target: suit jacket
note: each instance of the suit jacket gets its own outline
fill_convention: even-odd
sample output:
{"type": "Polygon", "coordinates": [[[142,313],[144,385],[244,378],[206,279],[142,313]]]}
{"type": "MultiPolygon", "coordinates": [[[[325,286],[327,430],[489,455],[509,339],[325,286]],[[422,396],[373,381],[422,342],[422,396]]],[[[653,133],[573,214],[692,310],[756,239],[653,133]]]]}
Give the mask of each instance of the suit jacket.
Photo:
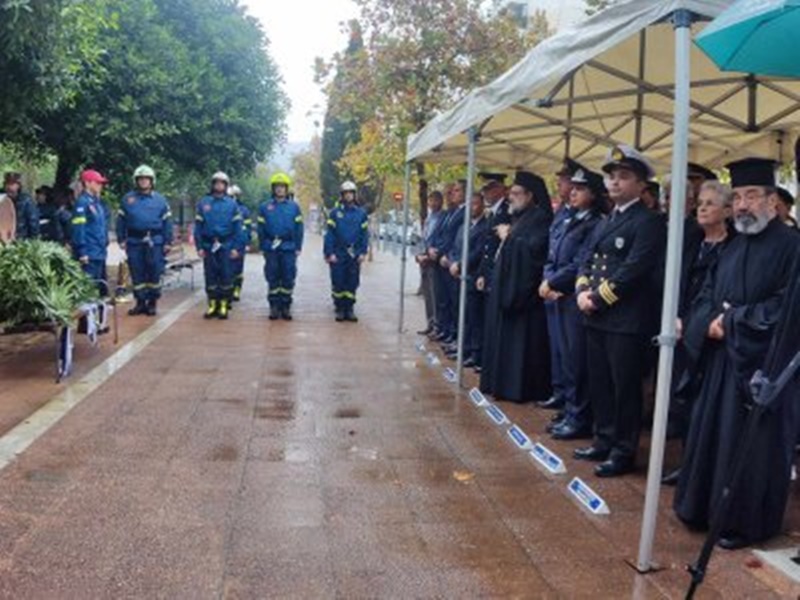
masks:
{"type": "Polygon", "coordinates": [[[501,202],[496,212],[489,212],[487,215],[487,234],[483,250],[478,276],[490,279],[494,268],[496,256],[500,245],[500,241],[493,229],[499,225],[511,224],[511,217],[508,200],[504,198],[501,202]]]}
{"type": "Polygon", "coordinates": [[[576,284],[576,292],[590,291],[597,310],[585,318],[588,327],[616,333],[651,335],[655,333],[653,318],[653,304],[656,296],[652,274],[663,262],[666,232],[661,218],[642,203],[637,202],[626,210],[606,219],[598,226],[589,251],[581,267],[576,284]]]}
{"type": "MultiPolygon", "coordinates": [[[[469,237],[469,247],[466,270],[462,266],[461,270],[462,274],[466,272],[469,283],[475,280],[482,260],[485,241],[489,231],[487,217],[483,217],[470,226],[469,237]]],[[[453,262],[461,262],[462,258],[463,242],[463,222],[458,231],[453,246],[449,255],[449,259],[453,262]]],[[[469,291],[473,291],[472,286],[469,291]]]]}

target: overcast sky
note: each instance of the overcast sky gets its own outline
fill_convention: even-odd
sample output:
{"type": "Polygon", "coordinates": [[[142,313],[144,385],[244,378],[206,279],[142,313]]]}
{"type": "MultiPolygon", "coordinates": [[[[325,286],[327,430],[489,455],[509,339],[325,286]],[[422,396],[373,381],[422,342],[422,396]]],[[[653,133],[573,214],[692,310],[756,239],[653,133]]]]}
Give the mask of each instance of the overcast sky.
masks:
{"type": "Polygon", "coordinates": [[[358,15],[354,4],[349,0],[243,0],[250,13],[261,20],[271,42],[271,55],[277,64],[285,82],[285,89],[291,98],[292,108],[288,121],[288,142],[304,142],[310,140],[314,133],[314,120],[320,120],[324,117],[325,98],[313,80],[313,68],[315,57],[320,56],[327,58],[347,44],[347,37],[340,30],[340,23],[358,15]],[[317,114],[307,117],[308,112],[317,110],[317,114]]]}
{"type": "MultiPolygon", "coordinates": [[[[313,122],[324,118],[325,98],[313,80],[313,68],[315,56],[328,58],[335,52],[343,49],[347,41],[346,35],[341,32],[340,23],[357,16],[357,7],[349,0],[241,0],[250,13],[260,19],[271,42],[271,54],[278,66],[285,82],[285,89],[292,100],[292,109],[288,121],[288,142],[306,142],[312,138],[315,130],[313,122]]],[[[530,7],[547,9],[554,26],[565,27],[581,15],[582,0],[530,0],[530,7]]]]}

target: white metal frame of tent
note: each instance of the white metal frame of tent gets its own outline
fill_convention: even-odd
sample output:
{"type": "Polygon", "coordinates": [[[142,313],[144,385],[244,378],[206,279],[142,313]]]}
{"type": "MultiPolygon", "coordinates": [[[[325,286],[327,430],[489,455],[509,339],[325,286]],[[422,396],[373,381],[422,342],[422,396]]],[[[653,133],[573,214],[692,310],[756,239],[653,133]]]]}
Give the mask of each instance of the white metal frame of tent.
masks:
{"type": "MultiPolygon", "coordinates": [[[[670,169],[674,181],[686,180],[689,159],[715,168],[746,154],[769,156],[787,163],[794,151],[794,136],[800,129],[800,81],[721,72],[692,44],[692,30],[717,16],[728,4],[719,0],[626,0],[541,43],[509,71],[484,88],[478,88],[409,139],[406,161],[405,226],[407,227],[412,162],[444,162],[463,164],[466,155],[470,198],[477,165],[498,169],[526,169],[550,172],[568,156],[598,169],[609,148],[622,143],[631,144],[644,151],[662,173],[670,169]]],[[[676,325],[686,192],[685,186],[675,186],[671,204],[661,331],[656,400],[644,512],[636,567],[643,573],[651,569],[655,535],[676,334],[676,325]]],[[[459,306],[458,383],[462,377],[466,282],[462,280],[459,306]]],[[[401,281],[400,332],[404,329],[406,250],[404,245],[401,281]]],[[[469,210],[465,211],[462,265],[469,252],[469,210]]]]}

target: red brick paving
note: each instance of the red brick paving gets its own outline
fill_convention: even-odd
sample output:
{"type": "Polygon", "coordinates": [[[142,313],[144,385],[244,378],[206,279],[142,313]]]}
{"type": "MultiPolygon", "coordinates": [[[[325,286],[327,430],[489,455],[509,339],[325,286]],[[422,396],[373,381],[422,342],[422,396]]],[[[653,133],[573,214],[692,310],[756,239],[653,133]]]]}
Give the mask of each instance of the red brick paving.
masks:
{"type": "MultiPolygon", "coordinates": [[[[681,567],[693,558],[703,538],[686,531],[669,513],[670,490],[664,490],[657,553],[666,570],[646,576],[637,575],[624,561],[635,556],[643,495],[643,474],[613,481],[595,481],[588,466],[567,460],[570,474],[582,476],[607,498],[613,514],[600,518],[583,513],[565,494],[566,479],[546,476],[417,353],[413,336],[396,335],[397,260],[383,253],[366,269],[360,325],[334,324],[316,237],[302,263],[295,323],[267,322],[259,257],[251,257],[245,299],[227,323],[202,321],[199,307],[185,316],[68,415],[0,475],[0,596],[11,598],[325,598],[396,597],[643,598],[682,597],[688,579],[681,567]]],[[[799,589],[771,570],[746,568],[749,552],[716,554],[709,580],[699,597],[796,597],[799,589]]],[[[531,436],[541,431],[548,415],[529,407],[503,407],[531,436]]],[[[14,388],[44,394],[45,383],[15,381],[14,388]]],[[[420,321],[418,301],[409,296],[411,325],[420,321]]],[[[573,444],[551,444],[565,458],[573,444]]],[[[0,363],[5,385],[8,365],[0,363]]]]}

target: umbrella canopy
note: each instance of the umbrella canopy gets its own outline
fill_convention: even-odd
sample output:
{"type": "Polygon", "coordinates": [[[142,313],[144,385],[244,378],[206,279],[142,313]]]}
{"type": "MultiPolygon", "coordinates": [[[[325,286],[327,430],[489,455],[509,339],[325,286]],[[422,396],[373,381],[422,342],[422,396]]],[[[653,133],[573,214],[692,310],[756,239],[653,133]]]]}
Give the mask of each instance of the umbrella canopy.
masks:
{"type": "Polygon", "coordinates": [[[796,40],[800,25],[800,0],[738,0],[707,27],[696,39],[697,45],[724,71],[744,72],[783,77],[800,77],[800,61],[797,54],[796,40]]]}

